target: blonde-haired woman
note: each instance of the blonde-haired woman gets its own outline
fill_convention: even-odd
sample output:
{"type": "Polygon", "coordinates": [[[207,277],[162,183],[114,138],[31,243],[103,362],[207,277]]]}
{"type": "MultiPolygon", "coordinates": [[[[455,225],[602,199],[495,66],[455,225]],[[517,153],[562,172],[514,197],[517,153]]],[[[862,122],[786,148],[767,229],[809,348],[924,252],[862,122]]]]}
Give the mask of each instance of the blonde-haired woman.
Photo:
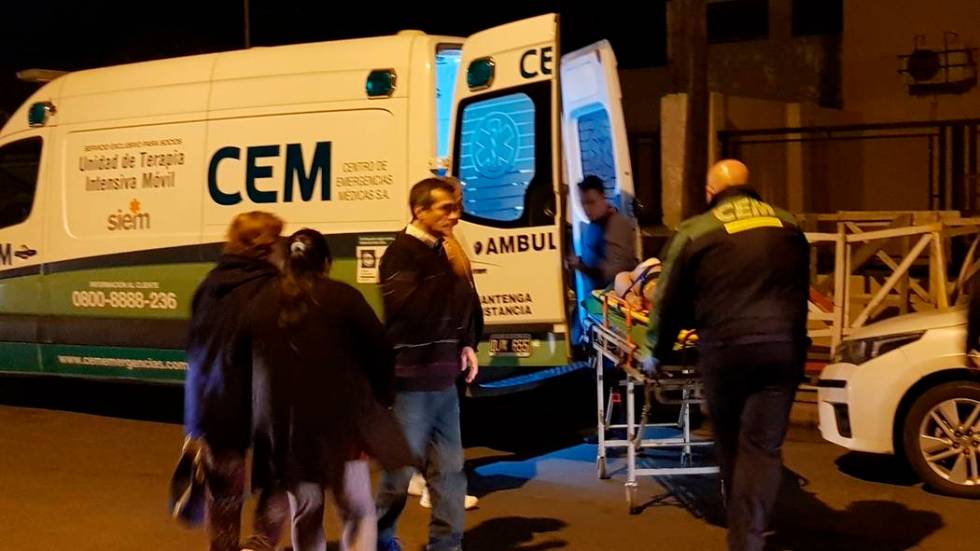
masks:
{"type": "MultiPolygon", "coordinates": [[[[254,211],[237,215],[229,226],[222,255],[196,291],[193,299],[190,328],[187,344],[188,369],[185,386],[185,429],[188,437],[204,447],[208,513],[207,526],[211,551],[239,551],[241,514],[244,499],[245,455],[251,440],[251,347],[243,337],[243,319],[251,301],[261,287],[279,274],[277,268],[268,260],[283,228],[283,221],[271,213],[254,211]]],[[[269,519],[284,515],[257,515],[254,540],[277,540],[282,528],[281,524],[265,522],[269,519]]],[[[259,509],[285,505],[284,496],[262,495],[259,500],[259,509]]],[[[250,547],[260,547],[250,542],[250,547]]]]}
{"type": "MultiPolygon", "coordinates": [[[[462,246],[454,234],[446,237],[444,245],[447,255],[449,261],[457,275],[467,278],[471,283],[473,282],[471,263],[462,246]]],[[[461,214],[463,211],[463,189],[462,182],[458,179],[454,177],[444,177],[444,179],[454,187],[455,191],[454,196],[461,214]]],[[[454,229],[459,222],[459,218],[453,220],[454,229]]]]}

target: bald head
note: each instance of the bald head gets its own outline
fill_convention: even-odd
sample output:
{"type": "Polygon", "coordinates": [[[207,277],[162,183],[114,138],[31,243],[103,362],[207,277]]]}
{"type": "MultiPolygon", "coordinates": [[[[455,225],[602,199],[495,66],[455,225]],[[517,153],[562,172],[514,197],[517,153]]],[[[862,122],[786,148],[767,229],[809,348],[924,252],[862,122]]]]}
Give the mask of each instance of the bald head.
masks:
{"type": "Polygon", "coordinates": [[[716,195],[731,187],[744,185],[748,184],[749,178],[749,172],[747,167],[742,162],[732,159],[724,159],[714,164],[709,171],[707,179],[706,190],[706,199],[709,204],[716,195]]]}

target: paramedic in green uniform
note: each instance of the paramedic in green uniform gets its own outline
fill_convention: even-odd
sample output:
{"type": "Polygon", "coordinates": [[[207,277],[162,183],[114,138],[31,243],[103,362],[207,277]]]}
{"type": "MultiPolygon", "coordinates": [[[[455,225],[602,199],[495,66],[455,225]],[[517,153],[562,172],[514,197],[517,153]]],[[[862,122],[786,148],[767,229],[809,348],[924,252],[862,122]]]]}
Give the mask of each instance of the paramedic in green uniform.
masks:
{"type": "Polygon", "coordinates": [[[808,343],[806,322],[809,281],[809,244],[792,215],[766,204],[748,184],[748,169],[740,161],[724,160],[710,168],[706,189],[708,211],[684,222],[668,245],[650,322],[647,343],[651,356],[644,363],[644,369],[651,373],[661,361],[668,361],[681,328],[698,330],[700,363],[709,409],[714,422],[716,446],[726,494],[729,550],[762,550],[765,544],[764,535],[782,476],[782,446],[797,385],[802,379],[808,343]]]}

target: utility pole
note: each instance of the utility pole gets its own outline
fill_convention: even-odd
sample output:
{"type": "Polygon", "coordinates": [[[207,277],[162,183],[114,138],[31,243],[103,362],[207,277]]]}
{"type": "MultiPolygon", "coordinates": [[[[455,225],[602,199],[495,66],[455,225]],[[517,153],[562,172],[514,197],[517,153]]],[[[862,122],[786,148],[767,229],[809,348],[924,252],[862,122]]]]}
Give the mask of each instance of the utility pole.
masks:
{"type": "Polygon", "coordinates": [[[243,0],[243,6],[244,16],[243,20],[244,28],[244,40],[245,48],[247,49],[251,47],[250,29],[250,0],[243,0]]]}
{"type": "Polygon", "coordinates": [[[708,49],[706,31],[706,0],[668,0],[668,54],[674,91],[686,94],[686,109],[684,139],[683,183],[681,197],[676,198],[681,201],[680,210],[684,218],[702,211],[705,205],[704,192],[708,158],[708,140],[713,139],[708,133],[709,119],[708,64],[708,49]]]}

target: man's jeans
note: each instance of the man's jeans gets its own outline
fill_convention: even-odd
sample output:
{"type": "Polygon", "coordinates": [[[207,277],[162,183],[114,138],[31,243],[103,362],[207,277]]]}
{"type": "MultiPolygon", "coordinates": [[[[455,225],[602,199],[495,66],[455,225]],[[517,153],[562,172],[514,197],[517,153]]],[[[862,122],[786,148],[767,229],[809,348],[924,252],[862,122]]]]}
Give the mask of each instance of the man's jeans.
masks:
{"type": "MultiPolygon", "coordinates": [[[[424,460],[424,471],[433,505],[429,529],[428,551],[452,551],[461,549],[464,526],[464,502],[466,491],[466,479],[463,471],[464,459],[460,430],[459,400],[457,390],[454,386],[442,391],[404,391],[397,394],[394,406],[394,415],[399,421],[413,453],[424,460]]],[[[397,521],[406,503],[408,486],[415,468],[406,467],[383,475],[377,500],[379,545],[383,546],[395,538],[397,521]]]]}

